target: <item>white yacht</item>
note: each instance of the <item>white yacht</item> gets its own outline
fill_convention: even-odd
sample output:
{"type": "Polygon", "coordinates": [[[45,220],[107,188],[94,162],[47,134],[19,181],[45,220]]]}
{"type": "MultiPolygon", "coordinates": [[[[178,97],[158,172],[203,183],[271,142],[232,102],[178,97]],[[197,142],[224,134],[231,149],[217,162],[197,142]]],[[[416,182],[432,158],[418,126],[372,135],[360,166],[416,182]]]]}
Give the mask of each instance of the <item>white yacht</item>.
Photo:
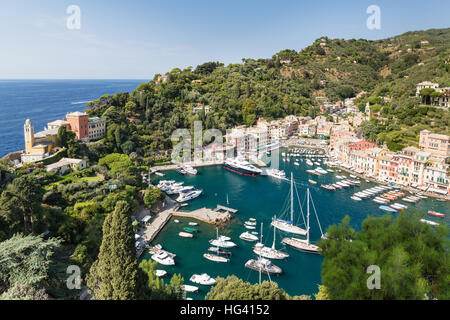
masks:
{"type": "Polygon", "coordinates": [[[181,286],[181,289],[186,292],[192,292],[190,293],[196,292],[200,289],[199,288],[195,286],[189,285],[185,285],[185,284],[181,286]]]}
{"type": "Polygon", "coordinates": [[[199,172],[198,171],[190,165],[184,165],[183,168],[188,174],[195,175],[199,172]]]}
{"type": "Polygon", "coordinates": [[[163,250],[160,250],[151,256],[151,259],[163,265],[175,265],[174,259],[173,258],[169,256],[167,252],[163,250]]]}
{"type": "Polygon", "coordinates": [[[258,240],[258,237],[257,236],[252,234],[248,232],[245,232],[240,235],[240,239],[247,241],[253,242],[258,240]]]}
{"type": "Polygon", "coordinates": [[[267,169],[266,171],[267,175],[278,179],[286,180],[286,175],[284,171],[276,169],[267,169]]]}
{"type": "Polygon", "coordinates": [[[199,275],[197,274],[195,274],[191,276],[190,281],[198,284],[205,285],[212,285],[216,284],[216,280],[215,279],[210,277],[208,274],[204,273],[199,275]]]}
{"type": "Polygon", "coordinates": [[[185,202],[196,198],[201,195],[202,191],[203,190],[196,190],[185,193],[180,193],[179,197],[175,200],[178,202],[185,202]]]}
{"type": "Polygon", "coordinates": [[[163,270],[155,270],[155,275],[158,277],[162,277],[166,275],[167,275],[167,271],[163,270]]]}

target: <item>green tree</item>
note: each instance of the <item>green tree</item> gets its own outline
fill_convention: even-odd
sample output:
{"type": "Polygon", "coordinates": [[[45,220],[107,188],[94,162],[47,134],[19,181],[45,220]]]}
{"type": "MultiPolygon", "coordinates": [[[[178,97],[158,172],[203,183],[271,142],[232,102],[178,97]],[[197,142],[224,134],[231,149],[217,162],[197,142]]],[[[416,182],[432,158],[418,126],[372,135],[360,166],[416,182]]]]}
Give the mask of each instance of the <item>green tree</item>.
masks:
{"type": "Polygon", "coordinates": [[[144,196],[144,200],[143,198],[145,204],[148,208],[152,208],[156,203],[162,199],[163,195],[160,189],[158,188],[150,187],[152,188],[147,189],[144,196]]]}
{"type": "Polygon", "coordinates": [[[257,284],[253,285],[240,279],[235,276],[228,276],[226,279],[219,277],[218,276],[216,284],[208,293],[205,298],[207,300],[310,300],[310,297],[305,295],[292,297],[289,295],[282,289],[278,287],[277,283],[273,282],[264,281],[261,285],[257,284]]]}
{"type": "Polygon", "coordinates": [[[38,181],[33,177],[28,175],[19,177],[13,180],[2,193],[0,197],[0,214],[11,224],[10,226],[11,230],[17,230],[17,224],[19,220],[23,223],[23,232],[34,232],[34,225],[40,214],[41,210],[41,202],[44,194],[44,190],[38,181]]]}
{"type": "Polygon", "coordinates": [[[349,220],[347,216],[339,226],[329,226],[327,239],[321,240],[319,244],[325,257],[322,266],[322,279],[328,297],[334,300],[357,299],[386,299],[390,300],[399,299],[423,299],[427,298],[449,299],[450,295],[450,262],[448,230],[446,225],[433,227],[420,221],[424,214],[412,212],[400,213],[394,220],[392,216],[384,216],[379,218],[369,217],[364,221],[360,232],[355,232],[349,225],[349,220]],[[381,269],[381,289],[369,289],[367,283],[369,276],[366,269],[374,264],[381,269]]]}
{"type": "Polygon", "coordinates": [[[105,218],[103,226],[103,238],[98,257],[92,266],[87,279],[87,283],[93,295],[93,299],[106,300],[132,300],[137,298],[137,269],[136,252],[134,240],[134,235],[129,214],[130,207],[125,201],[118,201],[115,210],[105,218]]]}
{"type": "Polygon", "coordinates": [[[51,271],[52,258],[55,251],[60,245],[61,240],[55,239],[45,240],[40,236],[16,234],[9,239],[0,243],[0,299],[47,299],[48,295],[45,290],[45,288],[52,276],[51,271]]]}

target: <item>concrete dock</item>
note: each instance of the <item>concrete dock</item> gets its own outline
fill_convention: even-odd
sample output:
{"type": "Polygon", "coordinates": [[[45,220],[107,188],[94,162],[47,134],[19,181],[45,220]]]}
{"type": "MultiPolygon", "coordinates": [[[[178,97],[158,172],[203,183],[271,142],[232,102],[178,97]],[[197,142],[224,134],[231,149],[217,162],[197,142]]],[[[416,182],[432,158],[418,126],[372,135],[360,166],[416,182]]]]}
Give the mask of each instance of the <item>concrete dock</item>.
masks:
{"type": "Polygon", "coordinates": [[[215,211],[211,209],[207,208],[202,208],[193,211],[187,212],[183,212],[179,211],[173,212],[173,216],[191,218],[210,224],[216,225],[226,223],[230,221],[232,217],[230,213],[226,212],[215,211]]]}

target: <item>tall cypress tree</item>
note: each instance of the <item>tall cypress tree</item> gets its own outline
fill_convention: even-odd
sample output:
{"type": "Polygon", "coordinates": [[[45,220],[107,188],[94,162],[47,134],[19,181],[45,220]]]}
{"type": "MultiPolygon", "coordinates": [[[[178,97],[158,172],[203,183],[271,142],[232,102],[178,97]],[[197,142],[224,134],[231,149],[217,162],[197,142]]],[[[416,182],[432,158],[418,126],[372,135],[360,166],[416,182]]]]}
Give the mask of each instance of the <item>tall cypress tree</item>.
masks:
{"type": "Polygon", "coordinates": [[[126,201],[118,201],[114,211],[106,217],[103,227],[103,238],[98,258],[91,267],[87,280],[88,287],[90,288],[93,295],[93,299],[106,300],[129,300],[136,299],[137,293],[137,263],[135,246],[134,241],[134,235],[129,215],[130,207],[126,201]]]}

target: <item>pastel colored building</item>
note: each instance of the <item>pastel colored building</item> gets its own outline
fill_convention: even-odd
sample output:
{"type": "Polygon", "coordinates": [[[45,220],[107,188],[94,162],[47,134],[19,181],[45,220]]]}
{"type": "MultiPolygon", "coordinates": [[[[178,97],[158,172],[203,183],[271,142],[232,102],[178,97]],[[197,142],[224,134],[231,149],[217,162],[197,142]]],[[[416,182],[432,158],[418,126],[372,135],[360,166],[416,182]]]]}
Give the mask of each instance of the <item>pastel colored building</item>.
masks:
{"type": "Polygon", "coordinates": [[[423,151],[447,157],[450,157],[450,136],[445,135],[441,134],[434,134],[427,130],[422,130],[420,134],[419,146],[423,151]]]}
{"type": "Polygon", "coordinates": [[[57,140],[57,133],[58,129],[46,129],[42,131],[35,133],[34,130],[34,126],[29,118],[24,123],[25,151],[21,156],[21,162],[33,162],[41,160],[49,156],[52,151],[56,146],[57,140]]]}
{"type": "Polygon", "coordinates": [[[74,112],[66,115],[66,118],[69,123],[70,127],[73,132],[75,132],[77,139],[85,142],[89,141],[89,118],[87,114],[88,113],[80,112],[74,112]]]}

